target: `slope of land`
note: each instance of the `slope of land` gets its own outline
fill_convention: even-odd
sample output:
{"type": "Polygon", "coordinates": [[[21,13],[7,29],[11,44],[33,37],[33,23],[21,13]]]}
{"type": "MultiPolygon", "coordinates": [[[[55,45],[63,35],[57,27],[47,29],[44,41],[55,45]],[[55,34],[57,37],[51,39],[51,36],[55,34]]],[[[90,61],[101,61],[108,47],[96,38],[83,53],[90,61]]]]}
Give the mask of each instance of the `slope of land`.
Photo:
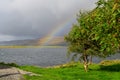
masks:
{"type": "Polygon", "coordinates": [[[34,39],[22,40],[18,40],[8,41],[4,41],[0,42],[0,46],[44,46],[42,45],[49,46],[66,46],[66,42],[64,41],[64,37],[54,37],[46,43],[45,44],[46,38],[47,37],[45,37],[38,39],[34,39]]]}
{"type": "MultiPolygon", "coordinates": [[[[43,68],[36,66],[28,66],[30,65],[24,66],[16,66],[18,68],[14,68],[8,67],[0,68],[0,80],[23,80],[23,78],[20,74],[22,73],[19,70],[19,69],[23,71],[25,71],[24,78],[26,80],[120,80],[120,60],[108,60],[104,61],[100,62],[102,63],[89,65],[89,71],[87,72],[84,71],[83,64],[78,62],[75,63],[73,62],[61,65],[50,67],[43,68]],[[33,74],[34,75],[26,74],[26,73],[27,71],[33,74]]],[[[14,65],[12,64],[8,64],[8,66],[11,65],[15,66],[15,64],[14,65]]],[[[1,63],[0,65],[1,67],[1,63]]],[[[7,65],[6,63],[5,65],[7,65]]]]}
{"type": "Polygon", "coordinates": [[[89,71],[87,72],[84,71],[83,64],[79,63],[71,63],[57,66],[51,67],[43,68],[32,66],[21,66],[20,68],[24,70],[25,70],[38,74],[42,75],[40,76],[34,76],[30,77],[32,76],[25,75],[25,78],[28,80],[120,80],[120,67],[119,69],[120,65],[120,60],[114,60],[112,61],[104,61],[98,64],[95,64],[89,65],[89,71]]]}

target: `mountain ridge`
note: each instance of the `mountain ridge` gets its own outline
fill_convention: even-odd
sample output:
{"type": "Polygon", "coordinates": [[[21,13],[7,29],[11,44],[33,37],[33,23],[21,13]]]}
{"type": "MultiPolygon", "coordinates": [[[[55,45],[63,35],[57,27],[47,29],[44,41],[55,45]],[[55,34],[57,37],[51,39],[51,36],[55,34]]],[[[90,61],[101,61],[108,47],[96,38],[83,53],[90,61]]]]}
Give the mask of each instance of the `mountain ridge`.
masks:
{"type": "Polygon", "coordinates": [[[45,39],[47,38],[45,37],[38,39],[32,39],[18,40],[6,41],[2,41],[0,42],[0,46],[66,46],[66,42],[64,41],[64,37],[60,37],[56,36],[58,37],[54,37],[50,40],[46,42],[45,39]]]}

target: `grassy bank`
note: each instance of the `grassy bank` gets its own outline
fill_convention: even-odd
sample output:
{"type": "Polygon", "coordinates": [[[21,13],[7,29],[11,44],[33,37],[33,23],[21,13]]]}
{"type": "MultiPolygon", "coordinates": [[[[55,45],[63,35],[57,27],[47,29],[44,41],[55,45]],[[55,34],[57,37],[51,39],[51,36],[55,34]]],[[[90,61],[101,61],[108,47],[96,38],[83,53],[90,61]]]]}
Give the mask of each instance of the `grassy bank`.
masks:
{"type": "Polygon", "coordinates": [[[89,71],[87,72],[85,72],[82,64],[78,63],[70,63],[62,65],[52,67],[42,68],[34,66],[19,66],[13,63],[10,64],[0,63],[0,67],[1,66],[5,65],[4,66],[16,67],[26,71],[32,72],[39,75],[40,76],[31,76],[25,75],[23,76],[27,79],[25,80],[120,80],[120,60],[110,60],[112,61],[108,60],[110,61],[102,61],[101,63],[97,64],[93,64],[89,66],[89,71]]]}
{"type": "Polygon", "coordinates": [[[85,72],[82,64],[78,63],[71,63],[63,65],[57,66],[50,68],[51,67],[47,68],[43,68],[32,66],[24,66],[18,67],[24,70],[29,71],[40,75],[42,76],[31,76],[25,75],[25,78],[28,80],[120,80],[120,60],[115,60],[113,61],[104,61],[99,64],[93,64],[89,66],[89,72],[85,72]]]}

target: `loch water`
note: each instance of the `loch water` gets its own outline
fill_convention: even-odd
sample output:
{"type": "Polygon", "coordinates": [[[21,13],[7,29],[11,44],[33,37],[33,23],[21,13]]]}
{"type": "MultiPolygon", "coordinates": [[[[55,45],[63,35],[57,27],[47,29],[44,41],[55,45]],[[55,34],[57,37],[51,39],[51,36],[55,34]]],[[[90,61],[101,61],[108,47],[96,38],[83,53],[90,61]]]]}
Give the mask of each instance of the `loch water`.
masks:
{"type": "MultiPolygon", "coordinates": [[[[66,63],[70,61],[70,60],[71,59],[66,56],[67,52],[67,47],[44,47],[40,48],[4,48],[0,49],[0,62],[11,63],[15,63],[21,65],[35,65],[44,67],[49,66],[57,65],[66,63]]],[[[105,58],[104,60],[107,59],[120,59],[120,54],[114,54],[116,55],[105,58]]],[[[103,61],[103,58],[94,57],[93,60],[93,62],[97,63],[101,61],[102,59],[103,61]]]]}

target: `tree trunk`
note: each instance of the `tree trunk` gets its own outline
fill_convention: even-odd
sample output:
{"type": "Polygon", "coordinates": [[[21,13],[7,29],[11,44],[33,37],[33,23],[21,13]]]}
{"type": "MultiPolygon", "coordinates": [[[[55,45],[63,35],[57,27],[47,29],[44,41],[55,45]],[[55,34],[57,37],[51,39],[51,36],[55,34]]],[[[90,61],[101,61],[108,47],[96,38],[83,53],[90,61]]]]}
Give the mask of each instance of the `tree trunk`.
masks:
{"type": "Polygon", "coordinates": [[[87,73],[88,70],[88,64],[89,60],[87,55],[85,55],[83,56],[84,64],[84,68],[87,73]]]}
{"type": "Polygon", "coordinates": [[[88,71],[88,64],[84,63],[84,68],[87,73],[88,71]]]}

